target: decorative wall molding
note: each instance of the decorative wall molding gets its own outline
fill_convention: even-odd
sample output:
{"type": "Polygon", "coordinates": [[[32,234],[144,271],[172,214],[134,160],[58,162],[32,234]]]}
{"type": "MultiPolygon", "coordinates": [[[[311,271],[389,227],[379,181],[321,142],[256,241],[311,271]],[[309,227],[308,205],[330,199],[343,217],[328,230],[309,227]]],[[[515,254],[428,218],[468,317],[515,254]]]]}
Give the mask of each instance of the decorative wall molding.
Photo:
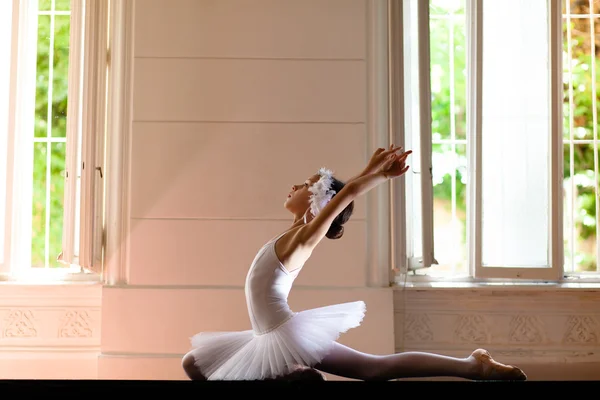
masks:
{"type": "Polygon", "coordinates": [[[7,317],[5,319],[6,323],[3,332],[3,337],[8,338],[16,338],[37,337],[38,333],[35,324],[35,318],[33,312],[27,309],[21,310],[10,310],[7,317]]]}
{"type": "Polygon", "coordinates": [[[92,337],[94,332],[93,325],[94,322],[87,310],[68,310],[65,314],[61,321],[61,325],[59,331],[58,336],[62,338],[69,338],[92,337]]]}
{"type": "Polygon", "coordinates": [[[433,333],[430,327],[430,321],[428,315],[424,314],[409,314],[406,316],[405,333],[405,340],[412,341],[429,341],[433,340],[433,333]]]}
{"type": "Polygon", "coordinates": [[[448,290],[412,290],[396,291],[394,298],[396,326],[401,328],[396,333],[397,351],[430,351],[463,357],[468,352],[482,346],[507,359],[536,362],[600,362],[600,291],[577,291],[563,292],[541,291],[515,291],[475,290],[471,288],[448,290]]]}
{"type": "Polygon", "coordinates": [[[474,314],[469,314],[465,315],[460,315],[457,319],[456,327],[454,333],[454,341],[462,343],[489,343],[490,339],[489,326],[484,315],[474,314]]]}
{"type": "Polygon", "coordinates": [[[597,345],[600,332],[600,325],[596,317],[587,315],[574,315],[569,317],[562,343],[569,344],[588,344],[597,345]]]}
{"type": "Polygon", "coordinates": [[[537,315],[513,315],[511,319],[509,327],[510,331],[508,341],[511,343],[540,343],[545,341],[545,330],[543,321],[537,315]]]}
{"type": "Polygon", "coordinates": [[[99,353],[100,349],[101,296],[102,288],[100,284],[71,284],[37,285],[0,284],[2,288],[0,298],[0,350],[4,353],[9,352],[24,357],[26,352],[65,352],[70,354],[74,352],[99,353]]]}

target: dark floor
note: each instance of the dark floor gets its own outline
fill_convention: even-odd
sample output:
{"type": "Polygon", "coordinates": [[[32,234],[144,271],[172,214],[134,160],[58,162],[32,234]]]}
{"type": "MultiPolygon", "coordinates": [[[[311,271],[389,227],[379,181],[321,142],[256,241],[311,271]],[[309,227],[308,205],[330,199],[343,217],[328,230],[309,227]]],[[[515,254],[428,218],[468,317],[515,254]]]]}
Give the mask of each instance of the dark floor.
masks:
{"type": "MultiPolygon", "coordinates": [[[[82,395],[105,396],[120,397],[125,395],[140,396],[176,398],[176,396],[189,393],[200,398],[207,398],[220,400],[226,398],[228,393],[236,396],[251,397],[253,392],[257,393],[261,398],[270,397],[281,399],[287,399],[291,397],[301,397],[307,400],[318,398],[325,398],[333,400],[358,396],[369,400],[397,393],[393,398],[421,397],[426,393],[447,395],[453,392],[460,396],[462,400],[470,395],[482,399],[505,395],[512,400],[520,398],[534,399],[550,393],[581,393],[591,390],[595,393],[600,392],[600,381],[537,381],[515,382],[462,382],[434,381],[408,382],[404,381],[374,383],[366,382],[338,382],[326,381],[298,382],[208,382],[172,381],[52,380],[0,380],[0,392],[5,398],[11,392],[19,396],[38,395],[46,398],[55,394],[60,396],[61,400],[70,395],[77,396],[80,400],[82,395]]],[[[103,400],[112,399],[103,397],[103,400]]]]}

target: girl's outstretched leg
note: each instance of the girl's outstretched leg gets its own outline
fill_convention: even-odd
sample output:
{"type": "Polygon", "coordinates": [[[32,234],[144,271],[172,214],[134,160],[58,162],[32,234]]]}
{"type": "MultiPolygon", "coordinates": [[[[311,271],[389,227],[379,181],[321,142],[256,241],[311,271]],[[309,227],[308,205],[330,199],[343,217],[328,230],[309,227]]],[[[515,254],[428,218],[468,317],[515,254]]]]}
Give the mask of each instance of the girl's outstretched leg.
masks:
{"type": "Polygon", "coordinates": [[[486,350],[478,349],[467,358],[458,358],[422,352],[408,352],[386,355],[374,355],[360,352],[336,342],[333,349],[315,368],[324,372],[353,379],[366,380],[387,380],[403,378],[428,377],[457,377],[476,380],[525,380],[526,376],[520,369],[494,361],[486,350]]]}

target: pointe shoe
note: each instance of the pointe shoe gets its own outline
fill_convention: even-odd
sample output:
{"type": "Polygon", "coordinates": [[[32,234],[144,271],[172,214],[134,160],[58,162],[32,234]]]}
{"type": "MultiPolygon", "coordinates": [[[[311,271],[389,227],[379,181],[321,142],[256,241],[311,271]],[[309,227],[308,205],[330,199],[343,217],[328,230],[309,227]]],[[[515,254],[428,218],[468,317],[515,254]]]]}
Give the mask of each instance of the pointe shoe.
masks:
{"type": "Polygon", "coordinates": [[[493,359],[488,351],[481,349],[476,349],[471,356],[479,363],[478,374],[478,379],[483,380],[527,380],[526,374],[520,369],[511,365],[506,365],[498,362],[493,359]]]}

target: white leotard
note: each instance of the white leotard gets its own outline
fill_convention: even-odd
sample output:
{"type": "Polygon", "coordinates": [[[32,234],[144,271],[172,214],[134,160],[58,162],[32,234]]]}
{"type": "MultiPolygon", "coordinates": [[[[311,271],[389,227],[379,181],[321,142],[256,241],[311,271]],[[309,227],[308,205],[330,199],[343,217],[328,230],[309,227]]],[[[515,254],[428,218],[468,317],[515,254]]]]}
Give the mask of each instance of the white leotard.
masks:
{"type": "Polygon", "coordinates": [[[288,304],[288,296],[295,280],[303,266],[291,272],[287,271],[278,258],[275,251],[275,244],[280,235],[262,246],[255,257],[247,274],[245,285],[246,300],[251,329],[231,332],[202,332],[193,336],[191,340],[195,364],[208,380],[253,380],[276,377],[289,373],[299,365],[314,366],[326,356],[341,333],[360,325],[365,313],[365,304],[361,301],[342,303],[294,312],[288,304]]]}

